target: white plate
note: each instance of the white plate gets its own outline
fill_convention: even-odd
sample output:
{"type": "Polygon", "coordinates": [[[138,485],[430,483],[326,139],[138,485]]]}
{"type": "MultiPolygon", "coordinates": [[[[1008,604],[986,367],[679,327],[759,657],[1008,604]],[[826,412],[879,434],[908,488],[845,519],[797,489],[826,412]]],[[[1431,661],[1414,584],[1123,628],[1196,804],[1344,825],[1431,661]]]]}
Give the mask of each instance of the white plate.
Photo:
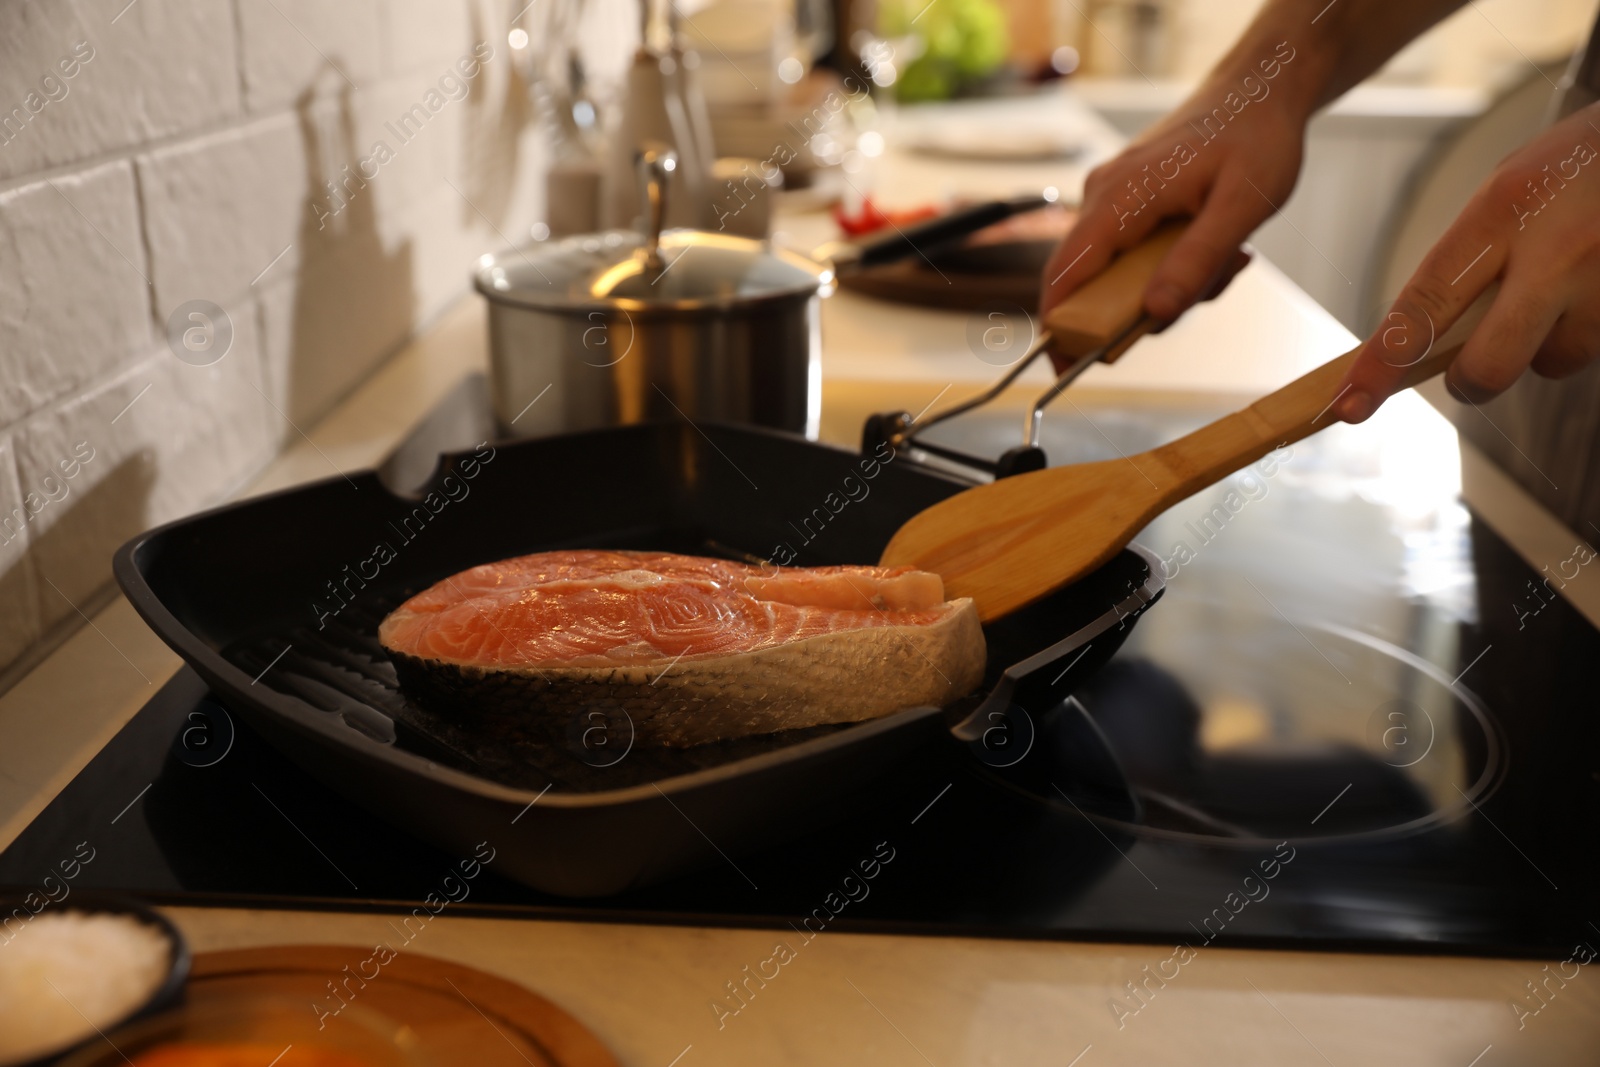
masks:
{"type": "Polygon", "coordinates": [[[1042,126],[1020,127],[990,126],[973,123],[929,125],[905,131],[900,138],[900,146],[906,151],[947,158],[1005,162],[1033,162],[1066,159],[1079,155],[1088,146],[1080,132],[1056,127],[1042,126]]]}

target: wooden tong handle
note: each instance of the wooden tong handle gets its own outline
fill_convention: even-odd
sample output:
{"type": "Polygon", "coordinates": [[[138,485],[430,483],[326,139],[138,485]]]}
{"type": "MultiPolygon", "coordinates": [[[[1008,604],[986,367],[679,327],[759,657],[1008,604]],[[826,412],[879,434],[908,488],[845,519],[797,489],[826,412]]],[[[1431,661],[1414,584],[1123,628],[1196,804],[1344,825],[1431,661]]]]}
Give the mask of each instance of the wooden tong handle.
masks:
{"type": "MultiPolygon", "coordinates": [[[[1045,318],[1046,329],[1050,332],[1052,353],[1064,361],[1075,360],[1109,344],[1132,326],[1143,313],[1143,293],[1159,264],[1188,227],[1187,219],[1163,223],[1140,244],[1121,253],[1110,265],[1052,309],[1045,318]]],[[[1114,362],[1122,353],[1115,350],[1103,361],[1114,362]]]]}

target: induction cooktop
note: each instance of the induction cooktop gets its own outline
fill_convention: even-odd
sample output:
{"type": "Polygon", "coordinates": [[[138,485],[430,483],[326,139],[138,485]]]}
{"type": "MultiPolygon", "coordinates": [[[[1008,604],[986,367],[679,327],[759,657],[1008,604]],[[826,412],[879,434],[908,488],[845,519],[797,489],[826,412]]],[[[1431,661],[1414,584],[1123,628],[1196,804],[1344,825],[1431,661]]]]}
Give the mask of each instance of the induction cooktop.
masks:
{"type": "MultiPolygon", "coordinates": [[[[1165,514],[1137,539],[1164,559],[1168,591],[1078,698],[1109,741],[1138,800],[1136,817],[1116,818],[1012,789],[955,745],[911,769],[848,820],[730,854],[708,839],[698,873],[614,897],[574,901],[538,893],[494,874],[491,842],[477,858],[445,855],[318,784],[256,735],[186,668],[179,672],[0,856],[0,887],[16,890],[109,890],[174,904],[411,911],[446,899],[457,913],[567,919],[1044,938],[1564,958],[1600,933],[1600,727],[1593,687],[1600,633],[1557,592],[1566,583],[1600,581],[1588,540],[1531,567],[1459,499],[1459,450],[1453,429],[1410,393],[1363,427],[1338,427],[1277,453],[1165,514]]],[[[1044,442],[1053,462],[1074,462],[1145,449],[1214,413],[1087,408],[1049,423],[1044,442]]],[[[427,473],[440,442],[417,434],[389,464],[396,477],[427,473]]],[[[981,451],[1006,430],[975,419],[946,430],[948,446],[981,451]]],[[[430,422],[457,435],[478,432],[473,419],[448,411],[430,422]]],[[[456,405],[481,402],[481,383],[454,397],[456,405]]]]}

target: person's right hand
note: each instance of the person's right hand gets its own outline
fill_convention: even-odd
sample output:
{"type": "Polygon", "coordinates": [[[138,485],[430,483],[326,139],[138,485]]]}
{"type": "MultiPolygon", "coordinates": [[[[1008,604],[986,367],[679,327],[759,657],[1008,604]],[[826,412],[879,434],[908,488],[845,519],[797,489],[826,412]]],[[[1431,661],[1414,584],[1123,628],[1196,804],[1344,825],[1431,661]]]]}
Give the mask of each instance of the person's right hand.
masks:
{"type": "Polygon", "coordinates": [[[1233,77],[1219,72],[1174,112],[1141,135],[1118,156],[1093,170],[1087,178],[1079,219],[1052,256],[1042,278],[1041,312],[1045,312],[1101,271],[1117,253],[1140,242],[1163,218],[1192,216],[1193,222],[1159,267],[1144,293],[1144,308],[1157,322],[1171,322],[1197,301],[1215,293],[1242,264],[1240,244],[1287,199],[1298,177],[1308,114],[1281,85],[1288,79],[1265,80],[1258,71],[1233,77]],[[1235,115],[1226,107],[1229,93],[1249,102],[1235,115]],[[1229,116],[1226,125],[1219,125],[1213,112],[1229,116]]]}

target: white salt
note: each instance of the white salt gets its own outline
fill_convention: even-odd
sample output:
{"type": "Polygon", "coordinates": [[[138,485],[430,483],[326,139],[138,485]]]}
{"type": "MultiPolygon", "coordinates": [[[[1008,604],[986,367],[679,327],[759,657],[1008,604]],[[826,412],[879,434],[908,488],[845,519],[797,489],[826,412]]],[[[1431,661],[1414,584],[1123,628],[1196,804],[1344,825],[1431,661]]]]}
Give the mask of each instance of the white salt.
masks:
{"type": "Polygon", "coordinates": [[[23,1062],[68,1047],[113,1025],[144,1003],[162,982],[170,965],[170,941],[160,930],[125,914],[64,911],[43,913],[27,922],[7,941],[0,939],[0,1066],[23,1062]]]}

